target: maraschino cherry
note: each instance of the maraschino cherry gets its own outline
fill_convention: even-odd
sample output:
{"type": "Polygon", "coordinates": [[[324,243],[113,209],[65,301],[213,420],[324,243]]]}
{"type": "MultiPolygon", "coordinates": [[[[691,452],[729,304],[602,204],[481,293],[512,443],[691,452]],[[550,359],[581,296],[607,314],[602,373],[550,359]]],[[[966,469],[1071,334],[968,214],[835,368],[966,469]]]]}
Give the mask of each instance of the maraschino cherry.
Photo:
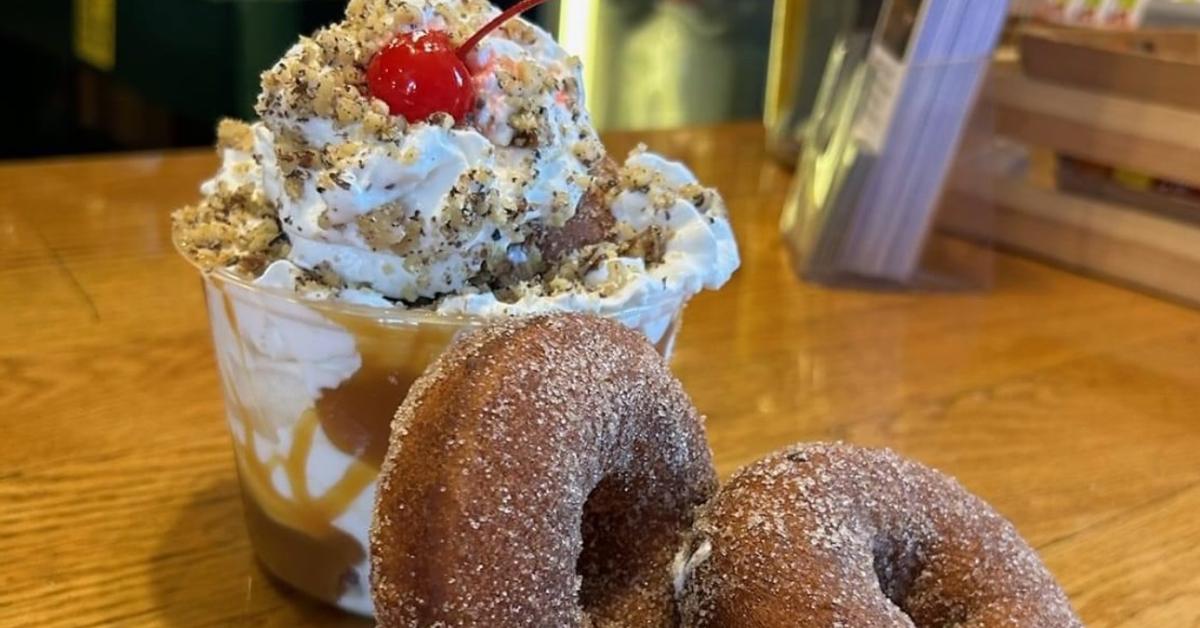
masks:
{"type": "Polygon", "coordinates": [[[496,17],[455,50],[446,32],[438,30],[420,30],[398,35],[374,56],[367,69],[367,82],[371,95],[387,103],[391,114],[402,116],[410,122],[424,121],[434,113],[445,112],[461,122],[473,109],[476,97],[475,90],[465,59],[484,37],[512,18],[546,1],[542,0],[522,0],[496,17]]]}

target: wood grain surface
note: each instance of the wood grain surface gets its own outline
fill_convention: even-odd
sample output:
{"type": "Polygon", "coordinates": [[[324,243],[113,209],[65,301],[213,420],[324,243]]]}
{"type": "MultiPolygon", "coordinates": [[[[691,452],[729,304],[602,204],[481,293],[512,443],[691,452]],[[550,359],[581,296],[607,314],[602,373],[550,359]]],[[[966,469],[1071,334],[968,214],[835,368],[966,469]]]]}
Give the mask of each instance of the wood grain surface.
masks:
{"type": "MultiPolygon", "coordinates": [[[[728,197],[746,264],[726,290],[698,297],[689,308],[673,366],[708,419],[712,446],[722,474],[796,440],[836,439],[891,447],[951,473],[1010,517],[1045,557],[1089,626],[1200,626],[1200,356],[1200,312],[1016,258],[999,257],[994,291],[965,294],[888,294],[833,290],[803,283],[791,273],[775,227],[790,177],[765,157],[761,133],[751,124],[609,138],[616,152],[644,140],[661,152],[687,160],[728,197]]],[[[208,151],[18,163],[0,166],[0,592],[0,626],[367,626],[308,601],[269,581],[250,554],[198,278],[168,243],[169,210],[197,196],[197,185],[216,165],[208,151]]]]}

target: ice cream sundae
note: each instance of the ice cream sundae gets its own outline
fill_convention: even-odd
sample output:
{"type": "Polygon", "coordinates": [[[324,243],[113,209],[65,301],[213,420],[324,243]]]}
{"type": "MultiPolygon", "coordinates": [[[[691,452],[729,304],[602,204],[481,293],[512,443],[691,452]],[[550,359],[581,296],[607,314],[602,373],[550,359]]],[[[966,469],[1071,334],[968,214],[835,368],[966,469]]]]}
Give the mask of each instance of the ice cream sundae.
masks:
{"type": "Polygon", "coordinates": [[[197,203],[174,213],[174,238],[182,254],[202,270],[252,540],[266,567],[284,581],[355,612],[370,613],[365,546],[375,483],[390,420],[410,384],[459,331],[493,317],[560,311],[587,312],[611,317],[644,332],[666,354],[670,349],[682,307],[693,294],[725,284],[740,263],[722,199],[681,165],[639,148],[620,162],[607,154],[585,108],[579,61],[565,52],[545,31],[511,14],[537,2],[524,2],[505,15],[484,0],[350,0],[344,20],[303,38],[263,75],[257,122],[222,121],[217,132],[222,164],[197,203]]]}

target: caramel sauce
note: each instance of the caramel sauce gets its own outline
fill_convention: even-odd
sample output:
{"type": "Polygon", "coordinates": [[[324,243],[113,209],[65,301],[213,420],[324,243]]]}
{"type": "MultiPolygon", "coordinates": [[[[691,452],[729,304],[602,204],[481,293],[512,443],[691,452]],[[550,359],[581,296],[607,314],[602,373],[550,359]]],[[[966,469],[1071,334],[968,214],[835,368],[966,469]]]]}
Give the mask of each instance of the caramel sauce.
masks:
{"type": "MultiPolygon", "coordinates": [[[[332,525],[375,480],[389,445],[391,420],[413,383],[464,328],[452,325],[397,326],[366,318],[322,313],[334,323],[353,335],[362,363],[357,372],[334,389],[323,390],[314,407],[304,412],[294,423],[291,447],[285,455],[258,451],[255,435],[274,441],[274,429],[252,404],[245,403],[231,385],[225,388],[234,419],[242,426],[245,439],[235,447],[249,534],[260,560],[277,578],[314,597],[334,604],[349,591],[365,595],[369,583],[359,581],[354,568],[365,560],[367,550],[355,538],[332,525]],[[317,497],[310,492],[307,465],[318,427],[335,447],[354,459],[341,477],[327,490],[317,497]],[[281,469],[293,494],[282,495],[272,481],[272,475],[281,469]]],[[[224,309],[240,347],[242,341],[231,296],[222,289],[224,309]]],[[[664,355],[670,351],[679,321],[674,319],[655,348],[664,355]]]]}
{"type": "Polygon", "coordinates": [[[353,590],[365,593],[369,583],[361,582],[353,567],[366,559],[366,551],[355,538],[330,526],[317,536],[282,523],[263,509],[257,495],[243,490],[244,513],[248,532],[257,555],[269,572],[289,585],[315,598],[334,603],[346,593],[353,590]]]}
{"type": "Polygon", "coordinates": [[[247,435],[246,442],[236,448],[239,473],[243,488],[247,526],[256,553],[272,573],[289,584],[315,597],[334,603],[353,588],[364,594],[368,583],[360,582],[354,570],[366,557],[366,549],[353,537],[335,527],[333,523],[376,478],[379,469],[355,460],[330,488],[318,497],[310,492],[306,468],[318,422],[316,412],[306,411],[295,427],[292,446],[286,456],[259,454],[253,436],[253,428],[248,406],[238,403],[237,412],[247,435]],[[281,494],[270,479],[274,469],[282,469],[292,490],[291,497],[281,494]]]}
{"type": "Polygon", "coordinates": [[[324,391],[316,403],[316,408],[326,435],[337,448],[379,469],[388,448],[391,421],[413,383],[450,344],[459,328],[449,325],[391,327],[359,317],[335,316],[331,319],[354,335],[362,362],[361,369],[335,389],[324,391]]]}
{"type": "MultiPolygon", "coordinates": [[[[268,439],[262,428],[269,425],[254,405],[245,403],[232,386],[226,386],[228,401],[245,434],[244,442],[235,447],[248,531],[259,560],[278,578],[307,594],[334,604],[350,590],[364,595],[369,583],[359,581],[354,568],[365,560],[367,550],[353,537],[332,525],[375,480],[388,446],[391,419],[414,381],[451,342],[457,329],[452,326],[390,327],[362,318],[343,317],[334,322],[354,335],[362,363],[358,371],[335,389],[325,390],[312,408],[302,414],[294,425],[291,446],[286,455],[260,451],[255,439],[256,432],[268,439]],[[320,496],[312,495],[306,468],[318,427],[334,446],[354,459],[342,476],[320,496]],[[293,494],[282,495],[271,479],[281,469],[293,494]]],[[[223,291],[223,307],[235,335],[240,335],[231,296],[223,291]]]]}

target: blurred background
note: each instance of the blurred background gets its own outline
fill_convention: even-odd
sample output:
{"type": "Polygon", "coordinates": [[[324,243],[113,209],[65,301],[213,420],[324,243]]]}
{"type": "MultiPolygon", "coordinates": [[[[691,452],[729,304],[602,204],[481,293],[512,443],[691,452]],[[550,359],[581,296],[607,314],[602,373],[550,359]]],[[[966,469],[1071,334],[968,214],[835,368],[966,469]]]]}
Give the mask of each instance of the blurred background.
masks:
{"type": "MultiPolygon", "coordinates": [[[[339,18],[346,0],[46,0],[0,3],[0,50],[11,63],[21,98],[6,98],[0,106],[8,120],[22,120],[0,138],[0,158],[201,145],[211,144],[215,119],[224,116],[251,117],[259,76],[299,36],[339,18]]],[[[558,35],[567,47],[584,58],[591,95],[605,94],[591,103],[597,122],[605,129],[655,128],[759,117],[763,109],[774,4],[773,0],[565,0],[542,6],[527,16],[558,35]]]]}

